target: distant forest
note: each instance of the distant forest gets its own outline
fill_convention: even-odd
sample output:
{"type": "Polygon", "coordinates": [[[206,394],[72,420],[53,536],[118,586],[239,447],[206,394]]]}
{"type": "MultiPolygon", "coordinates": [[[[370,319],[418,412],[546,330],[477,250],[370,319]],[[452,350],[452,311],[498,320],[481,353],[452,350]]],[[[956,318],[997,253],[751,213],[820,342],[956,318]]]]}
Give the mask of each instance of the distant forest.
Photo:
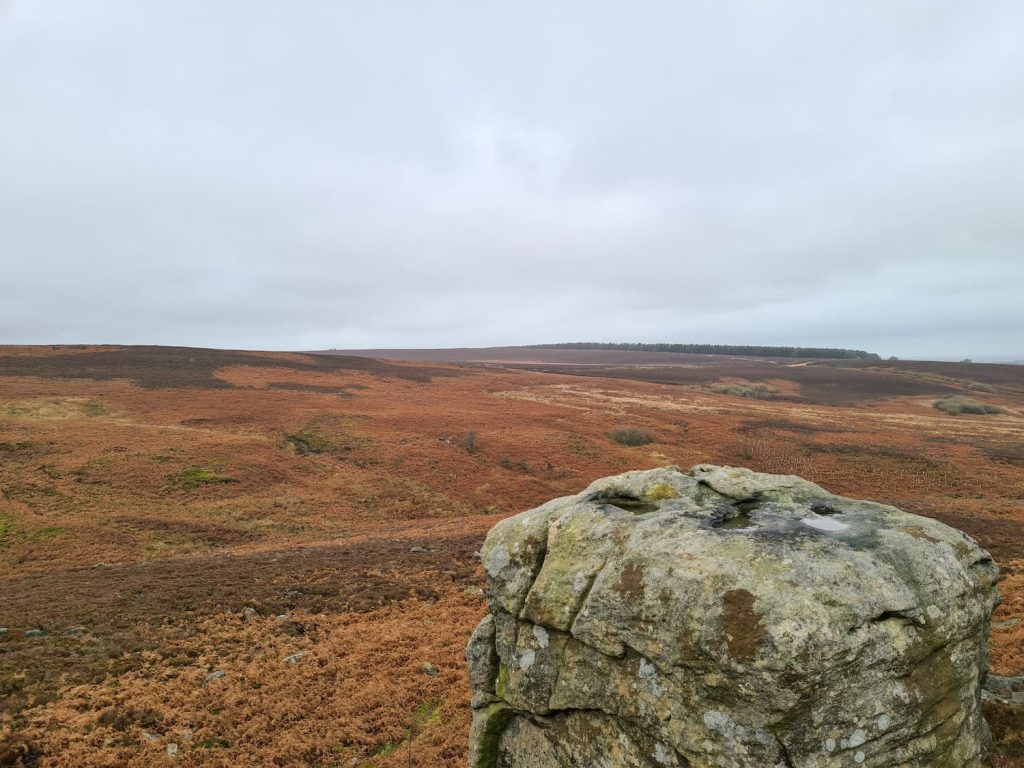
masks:
{"type": "Polygon", "coordinates": [[[637,343],[571,342],[563,343],[527,345],[528,348],[553,349],[606,350],[648,352],[661,352],[768,357],[847,359],[879,360],[879,355],[861,350],[833,348],[709,344],[637,343]]]}

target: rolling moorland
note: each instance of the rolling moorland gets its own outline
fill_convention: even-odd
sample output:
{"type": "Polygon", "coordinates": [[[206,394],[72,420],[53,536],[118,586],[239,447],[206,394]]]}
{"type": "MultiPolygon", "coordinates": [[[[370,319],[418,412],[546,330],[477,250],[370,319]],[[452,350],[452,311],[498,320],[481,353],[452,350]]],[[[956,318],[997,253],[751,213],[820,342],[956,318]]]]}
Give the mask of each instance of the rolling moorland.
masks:
{"type": "MultiPolygon", "coordinates": [[[[630,469],[709,462],[805,476],[834,492],[890,503],[959,527],[991,551],[1003,572],[991,643],[991,668],[1002,675],[1024,673],[1024,367],[868,360],[800,360],[595,350],[528,349],[383,351],[336,354],[256,353],[176,347],[0,347],[0,691],[0,766],[299,766],[455,768],[464,764],[470,715],[463,647],[486,608],[480,590],[485,578],[474,554],[494,522],[556,496],[577,492],[596,478],[630,469]]],[[[994,735],[993,767],[1024,766],[1024,713],[992,702],[984,706],[994,735]]]]}

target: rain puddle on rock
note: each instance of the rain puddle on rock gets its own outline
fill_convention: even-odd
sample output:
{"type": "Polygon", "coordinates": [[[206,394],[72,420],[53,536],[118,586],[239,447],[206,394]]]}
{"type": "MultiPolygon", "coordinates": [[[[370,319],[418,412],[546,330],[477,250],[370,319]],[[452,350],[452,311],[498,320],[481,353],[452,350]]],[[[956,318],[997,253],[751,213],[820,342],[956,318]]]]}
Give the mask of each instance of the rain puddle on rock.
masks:
{"type": "Polygon", "coordinates": [[[600,503],[612,505],[635,514],[641,514],[649,512],[656,511],[660,508],[658,504],[631,497],[609,497],[596,500],[600,503]]]}
{"type": "Polygon", "coordinates": [[[827,517],[806,517],[799,520],[804,524],[818,530],[829,532],[834,532],[846,530],[849,527],[845,524],[827,517]]]}

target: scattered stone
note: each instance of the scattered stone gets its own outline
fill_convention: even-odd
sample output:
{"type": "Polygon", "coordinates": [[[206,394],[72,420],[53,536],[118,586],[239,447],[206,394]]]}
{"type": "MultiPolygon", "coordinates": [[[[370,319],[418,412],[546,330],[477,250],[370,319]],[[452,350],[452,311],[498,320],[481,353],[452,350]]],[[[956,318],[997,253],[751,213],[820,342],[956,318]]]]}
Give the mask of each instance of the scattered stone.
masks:
{"type": "Polygon", "coordinates": [[[38,638],[46,636],[47,633],[41,629],[31,629],[25,631],[25,636],[31,638],[38,638]]]}
{"type": "Polygon", "coordinates": [[[988,701],[999,701],[1006,704],[1019,705],[1024,704],[1024,676],[1005,677],[989,673],[985,680],[982,693],[984,699],[988,701]]]}
{"type": "Polygon", "coordinates": [[[205,679],[207,683],[223,678],[225,676],[225,672],[221,671],[213,671],[206,675],[205,679]]]}
{"type": "Polygon", "coordinates": [[[102,562],[97,562],[91,567],[94,569],[105,569],[109,567],[108,563],[102,562]]]}
{"type": "Polygon", "coordinates": [[[65,635],[78,638],[84,636],[87,632],[87,628],[83,626],[76,626],[66,629],[64,632],[65,635]]]}
{"type": "Polygon", "coordinates": [[[438,670],[432,663],[428,662],[422,666],[423,672],[432,677],[438,675],[438,670]]]}
{"type": "Polygon", "coordinates": [[[995,563],[971,538],[941,523],[880,504],[838,497],[799,477],[761,474],[749,470],[701,465],[687,473],[675,468],[633,472],[597,481],[577,496],[561,498],[496,524],[482,548],[490,613],[475,630],[467,648],[473,711],[469,768],[559,768],[570,765],[628,768],[747,768],[751,766],[982,766],[988,735],[978,702],[992,612],[998,601],[995,563]]]}
{"type": "Polygon", "coordinates": [[[463,593],[469,596],[483,598],[484,596],[484,590],[480,587],[474,585],[465,588],[463,593]]]}
{"type": "Polygon", "coordinates": [[[1020,618],[1013,618],[1007,620],[1001,621],[993,624],[993,629],[1001,630],[1012,629],[1020,624],[1020,618]]]}
{"type": "Polygon", "coordinates": [[[9,632],[9,628],[5,627],[0,627],[0,634],[5,634],[9,632]]]}
{"type": "Polygon", "coordinates": [[[165,750],[168,757],[172,758],[176,758],[179,752],[179,747],[177,743],[167,743],[165,750]]]}
{"type": "Polygon", "coordinates": [[[296,664],[302,658],[310,652],[306,650],[303,650],[290,655],[284,658],[284,662],[287,664],[292,665],[296,664]]]}
{"type": "Polygon", "coordinates": [[[409,552],[414,553],[429,553],[431,550],[418,546],[410,547],[409,552]]]}
{"type": "Polygon", "coordinates": [[[275,616],[275,620],[279,622],[280,622],[284,621],[288,619],[288,615],[286,614],[280,614],[275,616]]]}
{"type": "Polygon", "coordinates": [[[144,740],[148,742],[153,742],[158,740],[159,736],[142,730],[141,735],[144,740]]]}
{"type": "Polygon", "coordinates": [[[242,616],[243,620],[248,621],[258,618],[260,614],[259,614],[257,610],[251,606],[245,606],[242,612],[242,616]]]}

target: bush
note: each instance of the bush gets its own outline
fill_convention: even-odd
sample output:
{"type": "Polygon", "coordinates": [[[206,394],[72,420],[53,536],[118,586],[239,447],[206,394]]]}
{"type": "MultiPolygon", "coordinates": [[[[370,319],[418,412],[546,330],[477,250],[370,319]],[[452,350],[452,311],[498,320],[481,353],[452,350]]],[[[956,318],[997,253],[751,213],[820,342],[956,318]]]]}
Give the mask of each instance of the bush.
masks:
{"type": "Polygon", "coordinates": [[[608,434],[614,441],[622,445],[635,447],[649,444],[654,442],[654,438],[651,433],[639,428],[620,428],[622,429],[611,430],[608,434]]]}
{"type": "Polygon", "coordinates": [[[720,384],[711,386],[711,391],[720,394],[756,399],[769,400],[779,391],[777,387],[772,386],[762,383],[741,383],[739,384],[720,384]]]}
{"type": "Polygon", "coordinates": [[[476,453],[477,449],[477,441],[476,432],[471,431],[464,434],[462,438],[462,446],[470,454],[476,453]]]}
{"type": "Polygon", "coordinates": [[[968,381],[965,385],[968,390],[977,391],[988,393],[995,393],[997,389],[993,386],[982,382],[974,381],[968,381]]]}
{"type": "Polygon", "coordinates": [[[933,406],[939,410],[952,415],[970,414],[975,415],[984,415],[1005,413],[1003,409],[997,406],[979,401],[964,396],[956,395],[936,401],[933,406]]]}

